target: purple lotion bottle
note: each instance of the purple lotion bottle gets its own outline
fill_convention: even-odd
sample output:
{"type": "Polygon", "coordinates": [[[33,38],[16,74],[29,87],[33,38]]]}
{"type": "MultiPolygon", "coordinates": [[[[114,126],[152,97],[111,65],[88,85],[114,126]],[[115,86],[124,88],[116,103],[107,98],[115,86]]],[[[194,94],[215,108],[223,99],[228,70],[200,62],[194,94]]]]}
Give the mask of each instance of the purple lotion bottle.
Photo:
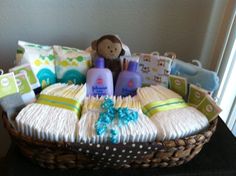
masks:
{"type": "Polygon", "coordinates": [[[130,61],[128,65],[128,69],[124,71],[123,71],[119,74],[117,82],[116,81],[115,94],[117,96],[122,96],[124,97],[129,95],[133,96],[136,95],[137,88],[141,87],[142,85],[142,81],[141,77],[137,71],[138,63],[133,61],[130,61]]]}
{"type": "Polygon", "coordinates": [[[105,95],[112,96],[113,94],[113,79],[111,71],[109,69],[105,68],[104,58],[100,57],[95,60],[95,68],[92,68],[88,70],[86,78],[87,94],[87,96],[107,96],[105,95]]]}

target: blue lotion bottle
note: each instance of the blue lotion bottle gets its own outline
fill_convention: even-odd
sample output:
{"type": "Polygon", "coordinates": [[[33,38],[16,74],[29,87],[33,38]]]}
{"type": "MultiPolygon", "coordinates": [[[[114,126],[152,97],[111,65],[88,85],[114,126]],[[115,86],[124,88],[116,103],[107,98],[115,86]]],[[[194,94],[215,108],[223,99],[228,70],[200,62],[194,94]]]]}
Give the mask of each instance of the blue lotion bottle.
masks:
{"type": "Polygon", "coordinates": [[[128,65],[128,69],[124,71],[123,71],[119,74],[117,82],[116,81],[115,94],[117,96],[122,96],[124,97],[129,95],[133,96],[136,95],[136,92],[138,88],[142,86],[142,80],[140,75],[137,71],[138,65],[138,63],[133,61],[130,61],[128,65]]]}
{"type": "Polygon", "coordinates": [[[89,96],[107,96],[105,95],[112,96],[113,94],[113,88],[114,90],[113,83],[113,79],[112,74],[110,70],[106,68],[104,68],[105,66],[104,58],[100,57],[95,60],[95,68],[92,68],[88,70],[86,78],[87,94],[89,96]]]}

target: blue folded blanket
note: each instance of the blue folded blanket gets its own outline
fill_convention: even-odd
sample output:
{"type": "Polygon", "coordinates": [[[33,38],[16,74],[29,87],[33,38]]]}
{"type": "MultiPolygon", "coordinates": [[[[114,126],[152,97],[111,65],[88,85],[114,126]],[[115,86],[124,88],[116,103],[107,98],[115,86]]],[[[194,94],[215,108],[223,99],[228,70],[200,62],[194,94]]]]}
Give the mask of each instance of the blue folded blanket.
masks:
{"type": "Polygon", "coordinates": [[[188,83],[196,85],[211,92],[213,92],[218,88],[219,84],[219,79],[216,73],[217,72],[210,71],[194,65],[189,63],[187,63],[177,59],[174,59],[173,64],[172,62],[171,74],[181,76],[187,78],[188,82],[188,83]]]}

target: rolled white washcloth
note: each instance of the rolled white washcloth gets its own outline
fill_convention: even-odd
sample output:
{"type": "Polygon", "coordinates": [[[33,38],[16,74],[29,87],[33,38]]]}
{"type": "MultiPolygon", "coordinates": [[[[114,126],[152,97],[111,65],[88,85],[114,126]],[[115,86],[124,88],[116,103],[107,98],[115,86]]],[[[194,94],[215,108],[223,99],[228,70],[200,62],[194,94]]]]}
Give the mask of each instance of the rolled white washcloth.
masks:
{"type": "MultiPolygon", "coordinates": [[[[134,122],[130,122],[126,125],[120,126],[114,125],[118,132],[118,143],[123,142],[144,142],[153,141],[156,139],[157,131],[155,126],[150,120],[147,116],[142,113],[140,104],[137,98],[125,97],[126,98],[116,97],[110,97],[114,103],[116,108],[123,107],[128,107],[128,108],[138,112],[138,120],[134,122]]],[[[78,123],[78,140],[87,143],[103,143],[110,142],[109,132],[105,133],[101,135],[97,135],[95,125],[99,117],[99,115],[102,110],[100,107],[102,102],[104,101],[104,97],[99,98],[97,97],[89,97],[85,99],[83,109],[82,115],[80,120],[78,123]]]]}
{"type": "MultiPolygon", "coordinates": [[[[207,127],[209,123],[205,115],[193,107],[189,106],[177,109],[173,109],[165,111],[158,112],[150,117],[152,121],[157,127],[157,138],[160,140],[166,140],[175,139],[188,136],[197,133],[207,127]]],[[[164,87],[158,85],[156,86],[146,87],[138,89],[137,93],[141,103],[142,107],[152,102],[158,101],[162,101],[174,98],[182,98],[181,96],[170,90],[164,87]]]]}
{"type": "MultiPolygon", "coordinates": [[[[16,118],[18,129],[20,131],[24,134],[40,139],[52,141],[56,141],[75,142],[75,137],[77,125],[78,118],[78,114],[76,112],[62,108],[47,105],[38,103],[34,103],[27,106],[20,112],[16,118]]],[[[82,103],[82,102],[86,95],[86,86],[71,85],[63,84],[55,84],[43,90],[40,95],[49,95],[58,97],[62,97],[72,99],[82,103]]]]}

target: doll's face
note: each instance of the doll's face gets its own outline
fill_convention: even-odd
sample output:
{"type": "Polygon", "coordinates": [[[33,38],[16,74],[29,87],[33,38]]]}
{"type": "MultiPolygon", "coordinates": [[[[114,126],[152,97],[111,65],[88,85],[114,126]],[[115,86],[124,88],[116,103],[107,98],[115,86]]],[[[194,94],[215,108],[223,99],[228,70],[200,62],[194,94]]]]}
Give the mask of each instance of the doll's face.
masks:
{"type": "Polygon", "coordinates": [[[108,39],[103,39],[105,40],[100,41],[97,47],[97,50],[99,54],[100,55],[107,59],[114,59],[118,58],[122,50],[122,47],[120,43],[115,43],[108,39]]]}

